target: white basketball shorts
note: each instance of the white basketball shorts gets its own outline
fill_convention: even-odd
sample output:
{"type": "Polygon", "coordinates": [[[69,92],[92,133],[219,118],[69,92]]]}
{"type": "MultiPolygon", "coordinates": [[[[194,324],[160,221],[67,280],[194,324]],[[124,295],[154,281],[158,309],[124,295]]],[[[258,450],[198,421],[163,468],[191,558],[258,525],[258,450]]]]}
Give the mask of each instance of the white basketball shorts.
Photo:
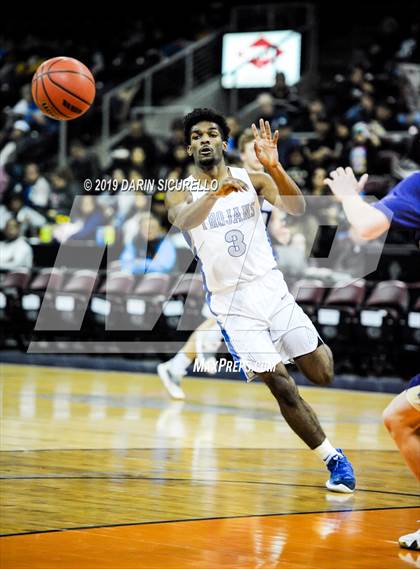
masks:
{"type": "Polygon", "coordinates": [[[227,347],[248,381],[252,380],[258,372],[270,371],[280,362],[286,364],[295,358],[312,352],[317,348],[319,336],[311,321],[294,299],[288,290],[282,274],[279,270],[275,269],[251,282],[240,286],[234,291],[212,294],[209,298],[209,306],[221,328],[227,347]]]}

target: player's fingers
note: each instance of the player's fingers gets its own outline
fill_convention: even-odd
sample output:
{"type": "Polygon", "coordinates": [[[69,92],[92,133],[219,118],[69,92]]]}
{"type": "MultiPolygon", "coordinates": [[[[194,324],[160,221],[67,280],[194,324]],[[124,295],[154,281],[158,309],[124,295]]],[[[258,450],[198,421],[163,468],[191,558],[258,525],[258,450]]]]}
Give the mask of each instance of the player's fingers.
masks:
{"type": "Polygon", "coordinates": [[[232,180],[232,182],[235,186],[240,188],[240,190],[244,190],[246,191],[248,189],[246,184],[243,180],[236,178],[232,180]]]}
{"type": "Polygon", "coordinates": [[[273,141],[275,145],[277,145],[279,138],[279,132],[277,129],[274,134],[273,141]]]}
{"type": "Polygon", "coordinates": [[[338,167],[336,171],[339,176],[344,175],[345,175],[345,171],[344,171],[343,167],[338,167]]]}
{"type": "Polygon", "coordinates": [[[366,172],[365,174],[363,174],[358,183],[358,185],[359,191],[363,190],[364,187],[367,182],[369,176],[366,172]]]}
{"type": "Polygon", "coordinates": [[[267,121],[265,121],[265,126],[266,138],[269,140],[271,140],[272,137],[271,132],[271,127],[269,122],[267,121]]]}
{"type": "Polygon", "coordinates": [[[356,182],[356,178],[354,173],[351,167],[346,167],[345,171],[347,175],[348,176],[352,179],[351,180],[356,182]]]}
{"type": "Polygon", "coordinates": [[[331,180],[328,178],[327,178],[323,180],[323,184],[326,185],[331,188],[332,180],[331,180]]]}
{"type": "Polygon", "coordinates": [[[333,181],[334,180],[336,179],[338,175],[337,170],[335,170],[330,173],[330,177],[333,181]]]}
{"type": "Polygon", "coordinates": [[[259,138],[259,133],[257,128],[254,122],[251,126],[253,134],[255,139],[258,140],[259,138]]]}
{"type": "Polygon", "coordinates": [[[265,130],[264,121],[261,117],[259,123],[260,128],[260,132],[261,138],[266,138],[265,134],[265,130]]]}

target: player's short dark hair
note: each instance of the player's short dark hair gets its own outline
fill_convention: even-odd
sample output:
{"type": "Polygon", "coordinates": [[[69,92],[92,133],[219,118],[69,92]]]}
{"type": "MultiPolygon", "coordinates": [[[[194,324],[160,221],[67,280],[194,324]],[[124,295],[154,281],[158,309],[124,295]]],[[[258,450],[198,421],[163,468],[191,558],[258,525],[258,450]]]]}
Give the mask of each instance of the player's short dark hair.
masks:
{"type": "Polygon", "coordinates": [[[205,121],[216,123],[218,126],[223,140],[227,141],[230,130],[224,116],[213,110],[208,108],[197,108],[184,117],[184,136],[186,145],[190,145],[190,136],[192,127],[200,122],[205,121]]]}

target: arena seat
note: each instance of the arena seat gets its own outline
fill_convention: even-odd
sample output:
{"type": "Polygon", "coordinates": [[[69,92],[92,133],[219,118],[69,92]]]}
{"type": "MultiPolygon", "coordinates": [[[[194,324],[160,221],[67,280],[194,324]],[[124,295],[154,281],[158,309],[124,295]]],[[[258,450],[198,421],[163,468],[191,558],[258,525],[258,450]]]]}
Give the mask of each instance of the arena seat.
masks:
{"type": "Polygon", "coordinates": [[[317,314],[317,318],[318,328],[322,336],[328,339],[334,338],[343,340],[350,339],[354,332],[353,328],[357,321],[356,316],[358,309],[364,298],[366,289],[366,284],[364,280],[360,280],[343,287],[335,287],[328,293],[326,298],[318,309],[317,314]]]}
{"type": "Polygon", "coordinates": [[[403,333],[403,327],[409,304],[409,295],[406,283],[398,280],[380,282],[376,284],[359,312],[359,322],[357,326],[357,331],[359,342],[359,348],[364,364],[368,367],[360,371],[364,372],[368,369],[377,373],[387,373],[394,367],[399,358],[401,340],[403,333]]]}
{"type": "Polygon", "coordinates": [[[54,293],[61,289],[64,279],[64,270],[57,268],[47,268],[41,270],[32,280],[22,294],[21,300],[22,312],[27,325],[30,323],[33,324],[37,319],[42,302],[51,303],[54,293]]]}
{"type": "MultiPolygon", "coordinates": [[[[37,324],[37,328],[41,330],[47,329],[53,331],[80,331],[86,314],[90,314],[87,310],[91,296],[97,287],[100,281],[100,277],[96,271],[86,269],[74,270],[69,274],[55,291],[52,291],[51,298],[48,298],[48,304],[42,307],[37,324]]],[[[85,326],[85,330],[81,331],[85,336],[89,333],[89,326],[85,326]]]]}
{"type": "Polygon", "coordinates": [[[3,274],[0,284],[0,323],[2,330],[2,336],[8,335],[13,336],[19,332],[22,321],[21,300],[22,292],[25,288],[30,280],[31,276],[31,271],[27,268],[21,268],[3,274]]]}
{"type": "Polygon", "coordinates": [[[127,297],[134,287],[135,279],[133,275],[123,272],[110,271],[102,283],[97,292],[92,295],[90,306],[90,311],[96,328],[104,329],[105,324],[108,330],[116,330],[125,329],[121,321],[122,314],[125,314],[124,308],[127,297]]]}
{"type": "Polygon", "coordinates": [[[162,326],[162,313],[165,300],[167,300],[171,279],[171,275],[164,273],[146,273],[140,280],[133,290],[126,296],[125,303],[121,316],[124,320],[124,329],[132,331],[149,331],[148,338],[152,338],[152,336],[158,334],[161,336],[166,332],[162,326]]]}
{"type": "Polygon", "coordinates": [[[202,312],[204,299],[204,289],[202,275],[188,273],[180,277],[176,282],[171,292],[171,296],[167,303],[164,304],[163,310],[168,328],[173,332],[175,330],[191,333],[203,320],[202,312]]]}
{"type": "Polygon", "coordinates": [[[321,280],[317,279],[312,280],[308,279],[300,279],[293,285],[292,294],[295,297],[296,301],[303,309],[313,321],[316,321],[316,315],[317,309],[324,297],[325,291],[325,285],[321,280]]]}

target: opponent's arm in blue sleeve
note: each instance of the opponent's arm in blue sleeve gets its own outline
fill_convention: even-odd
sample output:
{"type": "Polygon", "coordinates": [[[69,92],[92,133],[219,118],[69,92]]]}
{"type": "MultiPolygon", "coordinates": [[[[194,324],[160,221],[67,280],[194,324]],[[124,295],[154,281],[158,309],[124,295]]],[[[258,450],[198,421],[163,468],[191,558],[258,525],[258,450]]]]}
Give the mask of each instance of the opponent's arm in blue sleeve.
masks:
{"type": "Polygon", "coordinates": [[[420,173],[414,174],[396,186],[388,195],[373,206],[366,203],[359,194],[367,180],[367,175],[362,176],[358,183],[351,168],[339,168],[330,174],[330,178],[326,179],[325,182],[337,198],[342,202],[344,211],[349,222],[360,238],[367,240],[375,239],[388,230],[392,223],[401,228],[410,229],[420,229],[420,173]]]}

